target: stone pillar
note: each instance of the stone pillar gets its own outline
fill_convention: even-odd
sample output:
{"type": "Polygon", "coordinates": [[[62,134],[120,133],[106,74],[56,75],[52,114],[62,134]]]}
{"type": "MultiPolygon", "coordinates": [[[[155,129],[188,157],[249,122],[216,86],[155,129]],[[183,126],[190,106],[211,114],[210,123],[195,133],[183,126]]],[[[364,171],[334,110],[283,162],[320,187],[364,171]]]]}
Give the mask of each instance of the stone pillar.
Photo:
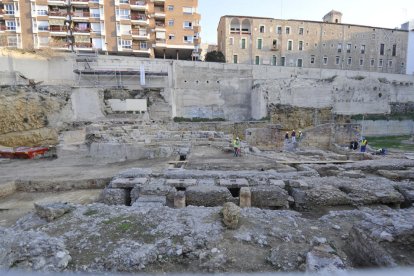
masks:
{"type": "Polygon", "coordinates": [[[186,206],[186,199],[185,192],[183,191],[179,191],[175,194],[174,199],[174,208],[185,208],[186,206]]]}
{"type": "Polygon", "coordinates": [[[251,207],[251,192],[249,187],[242,187],[240,190],[240,204],[239,204],[241,208],[250,207],[251,207]]]}

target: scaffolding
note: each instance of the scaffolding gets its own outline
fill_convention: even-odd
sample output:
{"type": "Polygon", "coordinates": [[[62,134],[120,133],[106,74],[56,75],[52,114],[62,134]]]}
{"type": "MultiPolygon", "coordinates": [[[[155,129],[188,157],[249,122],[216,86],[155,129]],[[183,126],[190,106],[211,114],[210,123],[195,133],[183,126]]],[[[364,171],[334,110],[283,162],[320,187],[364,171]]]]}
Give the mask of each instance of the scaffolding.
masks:
{"type": "Polygon", "coordinates": [[[99,64],[98,59],[98,52],[76,52],[76,62],[73,72],[78,75],[77,84],[80,87],[103,87],[124,88],[132,84],[144,86],[142,79],[148,76],[156,76],[163,77],[168,76],[168,71],[154,71],[150,70],[141,64],[137,63],[137,67],[133,68],[129,67],[124,67],[119,64],[113,66],[99,64]],[[142,72],[144,76],[141,76],[142,72]]]}

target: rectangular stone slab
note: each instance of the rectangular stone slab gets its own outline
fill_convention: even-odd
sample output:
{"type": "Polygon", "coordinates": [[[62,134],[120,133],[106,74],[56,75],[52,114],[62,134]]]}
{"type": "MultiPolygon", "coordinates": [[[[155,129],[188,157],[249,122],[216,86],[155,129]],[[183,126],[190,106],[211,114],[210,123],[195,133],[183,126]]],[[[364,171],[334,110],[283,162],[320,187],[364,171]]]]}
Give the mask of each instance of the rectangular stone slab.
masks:
{"type": "Polygon", "coordinates": [[[219,185],[224,187],[233,188],[245,187],[249,186],[249,183],[247,179],[243,178],[238,178],[236,179],[220,179],[219,181],[219,185]]]}

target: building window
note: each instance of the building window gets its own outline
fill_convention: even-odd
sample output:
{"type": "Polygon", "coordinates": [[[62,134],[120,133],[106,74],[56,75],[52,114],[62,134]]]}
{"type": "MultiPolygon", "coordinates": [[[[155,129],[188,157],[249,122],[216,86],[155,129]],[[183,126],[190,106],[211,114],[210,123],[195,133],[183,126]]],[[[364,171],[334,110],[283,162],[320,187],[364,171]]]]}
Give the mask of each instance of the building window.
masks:
{"type": "Polygon", "coordinates": [[[49,31],[49,22],[47,21],[38,21],[37,23],[38,29],[38,31],[49,31]]]}
{"type": "Polygon", "coordinates": [[[184,38],[183,39],[185,43],[193,43],[193,41],[194,37],[192,36],[184,36],[184,38]]]}
{"type": "Polygon", "coordinates": [[[183,7],[183,13],[186,14],[193,14],[193,8],[191,7],[183,7]]]}
{"type": "Polygon", "coordinates": [[[260,33],[265,33],[265,26],[261,25],[259,28],[260,33]]]}
{"type": "Polygon", "coordinates": [[[315,63],[315,57],[313,54],[310,59],[310,63],[313,64],[315,63]]]}
{"type": "Polygon", "coordinates": [[[299,48],[298,46],[299,51],[303,51],[303,41],[299,41],[299,48]]]}
{"type": "Polygon", "coordinates": [[[173,25],[174,27],[174,19],[172,19],[168,21],[168,26],[172,27],[173,25]]]}
{"type": "Polygon", "coordinates": [[[286,60],[286,58],[285,57],[281,57],[281,66],[285,66],[286,60]]]}
{"type": "Polygon", "coordinates": [[[338,43],[338,53],[341,53],[342,51],[342,43],[338,43]]]}
{"type": "Polygon", "coordinates": [[[36,14],[39,16],[47,16],[48,14],[48,6],[43,6],[37,5],[36,8],[36,14]]]}
{"type": "Polygon", "coordinates": [[[291,40],[288,41],[287,50],[291,51],[293,47],[293,41],[291,40]]]}
{"type": "Polygon", "coordinates": [[[233,63],[236,64],[238,63],[238,55],[233,55],[233,63]]]}
{"type": "Polygon", "coordinates": [[[241,40],[241,49],[246,49],[246,40],[247,39],[243,38],[241,40]]]}
{"type": "Polygon", "coordinates": [[[192,29],[192,22],[188,21],[184,21],[183,26],[185,29],[192,29]]]}
{"type": "Polygon", "coordinates": [[[378,67],[383,67],[383,59],[379,59],[378,67]]]}
{"type": "Polygon", "coordinates": [[[290,27],[286,27],[285,29],[285,33],[288,34],[290,34],[290,27]]]}
{"type": "Polygon", "coordinates": [[[281,26],[277,26],[277,34],[282,34],[282,27],[281,26]]]}
{"type": "Polygon", "coordinates": [[[123,49],[132,49],[132,41],[130,40],[121,40],[123,39],[119,40],[119,46],[123,49]]]}
{"type": "Polygon", "coordinates": [[[380,44],[380,55],[384,55],[385,45],[386,44],[380,44]]]}
{"type": "Polygon", "coordinates": [[[397,46],[396,44],[393,44],[392,49],[392,56],[396,56],[397,46]]]}
{"type": "Polygon", "coordinates": [[[347,64],[350,65],[352,65],[352,57],[349,57],[348,60],[347,64]]]}
{"type": "Polygon", "coordinates": [[[7,31],[8,30],[10,30],[15,31],[16,29],[16,22],[14,21],[5,21],[7,31]]]}
{"type": "Polygon", "coordinates": [[[277,58],[274,54],[272,57],[272,65],[275,66],[276,66],[277,62],[277,58]]]}
{"type": "Polygon", "coordinates": [[[255,64],[258,65],[260,64],[260,57],[259,56],[255,56],[255,64]]]}
{"type": "Polygon", "coordinates": [[[147,42],[140,42],[140,49],[147,49],[148,47],[147,42]]]}
{"type": "Polygon", "coordinates": [[[303,60],[302,59],[298,59],[297,62],[297,67],[301,67],[299,68],[303,67],[303,60]]]}
{"type": "Polygon", "coordinates": [[[304,28],[300,27],[302,28],[299,28],[299,35],[303,35],[304,33],[304,28]]]}
{"type": "Polygon", "coordinates": [[[323,59],[323,64],[326,65],[328,64],[328,57],[324,56],[323,59]]]}
{"type": "Polygon", "coordinates": [[[361,45],[361,49],[360,47],[361,51],[361,54],[365,54],[365,47],[366,49],[365,45],[361,45]]]}
{"type": "Polygon", "coordinates": [[[359,64],[361,66],[365,65],[364,64],[364,59],[360,59],[359,64]]]}
{"type": "Polygon", "coordinates": [[[352,44],[351,46],[351,44],[347,44],[347,53],[351,53],[352,44]]]}
{"type": "Polygon", "coordinates": [[[169,40],[174,40],[175,39],[175,35],[174,34],[170,34],[169,36],[169,40]]]}
{"type": "Polygon", "coordinates": [[[229,39],[229,45],[233,45],[234,43],[234,39],[235,38],[231,37],[229,39]]]}
{"type": "Polygon", "coordinates": [[[8,36],[7,39],[7,45],[10,47],[18,47],[18,41],[17,37],[13,36],[8,36]]]}
{"type": "Polygon", "coordinates": [[[15,4],[4,4],[4,9],[6,14],[9,15],[13,15],[15,14],[14,5],[15,4]]]}
{"type": "Polygon", "coordinates": [[[375,64],[375,60],[373,59],[371,59],[370,64],[372,68],[375,64]]]}
{"type": "Polygon", "coordinates": [[[257,49],[262,49],[263,45],[262,44],[262,39],[257,39],[257,49]]]}
{"type": "Polygon", "coordinates": [[[174,5],[168,5],[168,11],[173,11],[174,9],[174,5]]]}
{"type": "Polygon", "coordinates": [[[340,57],[338,56],[336,56],[335,60],[335,64],[338,65],[340,64],[340,57]]]}
{"type": "Polygon", "coordinates": [[[272,49],[275,50],[277,49],[277,41],[275,38],[272,42],[272,49]]]}
{"type": "Polygon", "coordinates": [[[388,67],[391,68],[392,68],[393,64],[392,60],[388,60],[388,67]]]}

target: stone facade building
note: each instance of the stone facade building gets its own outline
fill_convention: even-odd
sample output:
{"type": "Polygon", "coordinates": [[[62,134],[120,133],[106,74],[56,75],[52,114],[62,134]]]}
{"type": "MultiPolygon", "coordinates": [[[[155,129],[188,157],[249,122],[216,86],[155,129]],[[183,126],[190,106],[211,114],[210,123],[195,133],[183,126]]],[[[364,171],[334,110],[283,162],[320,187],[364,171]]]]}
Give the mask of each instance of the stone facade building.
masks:
{"type": "Polygon", "coordinates": [[[407,57],[407,66],[406,73],[412,75],[414,75],[414,19],[410,21],[405,23],[401,25],[401,29],[406,30],[409,32],[408,42],[407,57]]]}
{"type": "Polygon", "coordinates": [[[72,0],[0,0],[0,47],[12,47],[24,49],[30,49],[51,48],[57,50],[74,51],[78,50],[89,51],[95,50],[112,53],[121,53],[147,57],[187,59],[198,59],[199,55],[200,35],[200,16],[197,12],[198,0],[72,0]]]}
{"type": "Polygon", "coordinates": [[[378,28],[374,27],[346,24],[341,23],[342,14],[336,11],[332,11],[323,17],[323,22],[300,20],[281,20],[281,19],[228,15],[221,17],[218,27],[218,49],[225,55],[227,63],[234,63],[314,68],[370,71],[377,72],[397,73],[406,74],[407,58],[408,34],[407,30],[378,28]]]}

